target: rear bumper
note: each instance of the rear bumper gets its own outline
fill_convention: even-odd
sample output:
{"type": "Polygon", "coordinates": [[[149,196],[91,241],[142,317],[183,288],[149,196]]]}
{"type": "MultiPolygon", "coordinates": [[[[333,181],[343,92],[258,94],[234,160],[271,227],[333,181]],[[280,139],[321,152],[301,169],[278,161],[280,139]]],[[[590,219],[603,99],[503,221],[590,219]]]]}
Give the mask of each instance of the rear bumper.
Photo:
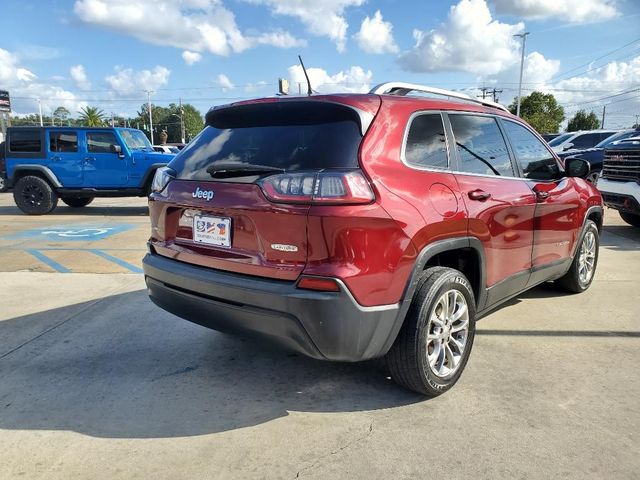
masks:
{"type": "Polygon", "coordinates": [[[360,361],[384,355],[389,347],[399,311],[399,304],[373,307],[361,307],[342,283],[340,292],[319,292],[297,289],[294,282],[253,277],[204,268],[176,261],[150,252],[142,261],[150,299],[163,309],[192,322],[220,331],[253,335],[314,358],[339,361],[360,361]]]}
{"type": "Polygon", "coordinates": [[[600,178],[598,182],[597,187],[601,192],[605,205],[614,209],[626,211],[640,215],[640,184],[634,181],[623,181],[611,180],[604,178],[600,178]]]}

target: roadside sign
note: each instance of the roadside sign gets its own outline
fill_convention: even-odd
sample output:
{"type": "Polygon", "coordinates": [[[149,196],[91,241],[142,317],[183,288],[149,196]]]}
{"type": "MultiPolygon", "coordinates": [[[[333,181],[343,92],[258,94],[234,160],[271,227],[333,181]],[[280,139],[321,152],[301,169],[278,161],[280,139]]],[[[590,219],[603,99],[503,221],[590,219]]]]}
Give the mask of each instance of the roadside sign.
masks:
{"type": "Polygon", "coordinates": [[[0,112],[11,112],[10,97],[9,92],[4,90],[0,90],[0,112]]]}

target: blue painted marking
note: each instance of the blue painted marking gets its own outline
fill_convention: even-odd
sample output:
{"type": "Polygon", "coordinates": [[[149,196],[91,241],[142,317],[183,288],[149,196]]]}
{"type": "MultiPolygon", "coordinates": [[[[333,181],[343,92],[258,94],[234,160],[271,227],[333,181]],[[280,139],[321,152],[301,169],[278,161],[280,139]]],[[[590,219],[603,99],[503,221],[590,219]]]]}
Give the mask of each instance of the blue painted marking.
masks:
{"type": "Polygon", "coordinates": [[[13,235],[5,237],[7,239],[26,239],[47,241],[54,242],[79,241],[90,241],[101,240],[134,228],[136,225],[124,224],[118,224],[106,226],[98,224],[70,224],[53,226],[43,227],[23,231],[13,235]]]}
{"type": "Polygon", "coordinates": [[[124,261],[105,252],[100,250],[94,249],[89,249],[87,250],[101,257],[129,270],[134,273],[143,273],[143,270],[136,266],[124,261]]]}
{"type": "Polygon", "coordinates": [[[42,262],[46,264],[55,270],[60,273],[70,273],[71,270],[63,266],[57,262],[48,257],[36,249],[26,249],[25,251],[29,253],[36,258],[42,262]]]}

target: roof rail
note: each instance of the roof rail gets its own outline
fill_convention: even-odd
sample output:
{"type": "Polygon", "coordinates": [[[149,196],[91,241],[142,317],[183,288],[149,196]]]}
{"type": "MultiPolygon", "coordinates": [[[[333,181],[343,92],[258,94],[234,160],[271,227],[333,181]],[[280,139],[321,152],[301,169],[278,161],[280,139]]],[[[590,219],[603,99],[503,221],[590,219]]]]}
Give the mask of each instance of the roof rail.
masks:
{"type": "Polygon", "coordinates": [[[504,106],[498,103],[483,99],[477,99],[465,94],[453,91],[415,84],[402,82],[386,82],[376,86],[370,90],[369,94],[386,94],[391,95],[404,96],[413,91],[448,97],[495,108],[508,112],[510,111],[504,106]]]}

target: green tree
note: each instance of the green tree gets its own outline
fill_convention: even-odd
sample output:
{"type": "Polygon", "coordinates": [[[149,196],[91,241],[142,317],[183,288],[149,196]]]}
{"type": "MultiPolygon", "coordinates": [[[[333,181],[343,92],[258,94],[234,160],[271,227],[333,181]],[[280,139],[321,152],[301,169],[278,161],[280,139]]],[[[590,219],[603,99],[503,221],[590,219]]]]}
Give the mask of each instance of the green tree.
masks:
{"type": "Polygon", "coordinates": [[[79,121],[82,125],[90,127],[98,127],[105,126],[105,115],[104,111],[96,107],[87,106],[80,109],[79,113],[80,113],[79,121]]]}
{"type": "Polygon", "coordinates": [[[70,115],[70,114],[69,110],[62,106],[59,106],[54,110],[53,114],[53,118],[56,125],[62,125],[60,126],[67,124],[67,121],[70,115]]]}
{"type": "Polygon", "coordinates": [[[173,103],[169,105],[169,114],[167,118],[167,122],[166,129],[169,136],[167,142],[181,142],[182,138],[181,125],[181,117],[184,124],[185,138],[187,142],[196,136],[204,127],[204,123],[201,114],[194,106],[187,104],[182,104],[182,113],[180,110],[180,106],[173,103]]]}
{"type": "Polygon", "coordinates": [[[600,122],[597,116],[593,111],[588,114],[584,110],[580,110],[568,121],[567,131],[572,132],[582,130],[592,130],[600,128],[600,122]]]}
{"type": "MultiPolygon", "coordinates": [[[[533,91],[529,96],[522,97],[520,109],[521,117],[540,133],[557,133],[564,118],[564,108],[560,106],[555,98],[552,94],[545,94],[538,91],[533,91]]],[[[514,99],[514,102],[508,107],[512,114],[516,114],[517,99],[514,99]]]]}

